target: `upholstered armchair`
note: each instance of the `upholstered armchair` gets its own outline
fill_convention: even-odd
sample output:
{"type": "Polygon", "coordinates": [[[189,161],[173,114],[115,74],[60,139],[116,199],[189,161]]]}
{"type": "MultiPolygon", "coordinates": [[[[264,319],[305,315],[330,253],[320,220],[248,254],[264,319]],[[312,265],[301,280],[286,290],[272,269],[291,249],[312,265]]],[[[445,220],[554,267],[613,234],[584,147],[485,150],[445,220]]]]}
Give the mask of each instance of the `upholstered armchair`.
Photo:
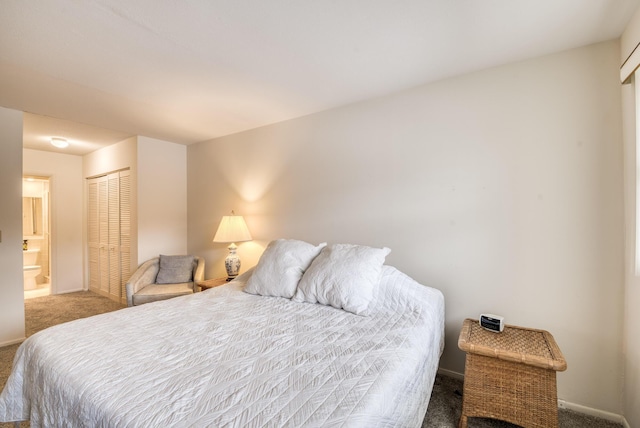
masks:
{"type": "Polygon", "coordinates": [[[168,256],[160,255],[141,264],[126,284],[127,306],[134,306],[194,293],[200,290],[196,282],[204,280],[204,259],[194,256],[168,256]]]}

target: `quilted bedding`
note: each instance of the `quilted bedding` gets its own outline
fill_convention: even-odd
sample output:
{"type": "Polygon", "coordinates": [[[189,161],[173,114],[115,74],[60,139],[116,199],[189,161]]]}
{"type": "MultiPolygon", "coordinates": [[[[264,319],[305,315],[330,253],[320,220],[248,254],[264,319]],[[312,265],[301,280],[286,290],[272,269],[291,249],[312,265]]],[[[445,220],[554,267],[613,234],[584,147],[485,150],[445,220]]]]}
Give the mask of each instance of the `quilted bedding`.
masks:
{"type": "Polygon", "coordinates": [[[31,420],[31,426],[118,427],[218,427],[307,426],[420,427],[425,414],[443,345],[444,299],[439,291],[419,284],[394,268],[385,266],[375,307],[368,318],[319,304],[297,303],[284,298],[256,296],[242,292],[246,275],[227,285],[192,295],[126,309],[52,327],[31,336],[18,348],[12,373],[0,398],[0,421],[31,420]]]}

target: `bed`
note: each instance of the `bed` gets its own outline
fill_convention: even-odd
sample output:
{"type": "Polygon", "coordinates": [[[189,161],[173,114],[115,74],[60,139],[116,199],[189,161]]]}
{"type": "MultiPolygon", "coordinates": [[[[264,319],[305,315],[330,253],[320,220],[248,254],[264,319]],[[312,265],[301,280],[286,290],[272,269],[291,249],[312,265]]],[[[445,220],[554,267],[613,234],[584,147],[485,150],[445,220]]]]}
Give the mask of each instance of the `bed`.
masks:
{"type": "Polygon", "coordinates": [[[289,298],[248,293],[248,283],[258,270],[251,270],[224,286],[186,296],[125,309],[52,327],[29,337],[17,351],[12,372],[0,397],[0,421],[31,420],[31,426],[170,427],[354,426],[365,427],[420,427],[424,418],[443,347],[444,299],[438,290],[421,285],[392,266],[381,266],[366,316],[320,302],[312,303],[295,294],[289,298]]]}

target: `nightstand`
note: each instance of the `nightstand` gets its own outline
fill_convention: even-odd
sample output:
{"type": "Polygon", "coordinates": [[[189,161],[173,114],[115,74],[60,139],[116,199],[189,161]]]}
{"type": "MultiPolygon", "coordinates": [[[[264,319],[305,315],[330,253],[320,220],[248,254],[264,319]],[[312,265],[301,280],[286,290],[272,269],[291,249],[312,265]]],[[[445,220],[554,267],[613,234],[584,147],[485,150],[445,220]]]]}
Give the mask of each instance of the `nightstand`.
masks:
{"type": "Polygon", "coordinates": [[[502,333],[488,331],[481,327],[477,320],[466,319],[463,323],[458,342],[458,347],[467,353],[466,357],[462,414],[458,427],[467,428],[467,417],[482,417],[502,420],[526,427],[558,428],[558,412],[556,378],[556,371],[566,370],[567,365],[563,355],[551,334],[546,331],[506,325],[502,333]]]}
{"type": "Polygon", "coordinates": [[[218,278],[201,281],[196,282],[196,285],[198,285],[202,291],[212,288],[220,286],[228,283],[227,278],[228,277],[220,277],[222,278],[218,278]]]}

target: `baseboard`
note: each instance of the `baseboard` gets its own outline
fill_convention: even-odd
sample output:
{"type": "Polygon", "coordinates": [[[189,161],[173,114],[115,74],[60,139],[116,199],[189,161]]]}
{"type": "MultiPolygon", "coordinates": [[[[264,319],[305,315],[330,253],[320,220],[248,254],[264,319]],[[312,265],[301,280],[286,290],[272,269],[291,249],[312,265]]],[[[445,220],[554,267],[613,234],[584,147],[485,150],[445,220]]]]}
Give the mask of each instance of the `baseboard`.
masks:
{"type": "MultiPolygon", "coordinates": [[[[558,407],[561,409],[568,409],[583,414],[622,424],[624,428],[631,428],[624,416],[601,410],[592,408],[574,403],[568,402],[564,400],[558,399],[558,407]]],[[[438,374],[446,376],[463,381],[465,374],[446,369],[440,368],[438,370],[438,374]]]]}
{"type": "Polygon", "coordinates": [[[464,374],[450,370],[441,368],[438,368],[438,369],[437,373],[441,375],[447,376],[453,378],[457,380],[463,381],[464,379],[464,374]]]}
{"type": "Polygon", "coordinates": [[[83,288],[77,288],[79,289],[66,290],[59,292],[55,293],[58,294],[66,294],[85,291],[88,291],[83,288]]]}
{"type": "Polygon", "coordinates": [[[22,337],[24,338],[12,340],[0,343],[0,347],[8,346],[16,344],[21,343],[26,339],[26,337],[22,337]]]}
{"type": "Polygon", "coordinates": [[[610,421],[622,424],[626,428],[630,428],[624,416],[606,411],[585,406],[574,403],[568,402],[562,399],[558,399],[558,407],[561,409],[568,409],[580,413],[610,421]]]}

